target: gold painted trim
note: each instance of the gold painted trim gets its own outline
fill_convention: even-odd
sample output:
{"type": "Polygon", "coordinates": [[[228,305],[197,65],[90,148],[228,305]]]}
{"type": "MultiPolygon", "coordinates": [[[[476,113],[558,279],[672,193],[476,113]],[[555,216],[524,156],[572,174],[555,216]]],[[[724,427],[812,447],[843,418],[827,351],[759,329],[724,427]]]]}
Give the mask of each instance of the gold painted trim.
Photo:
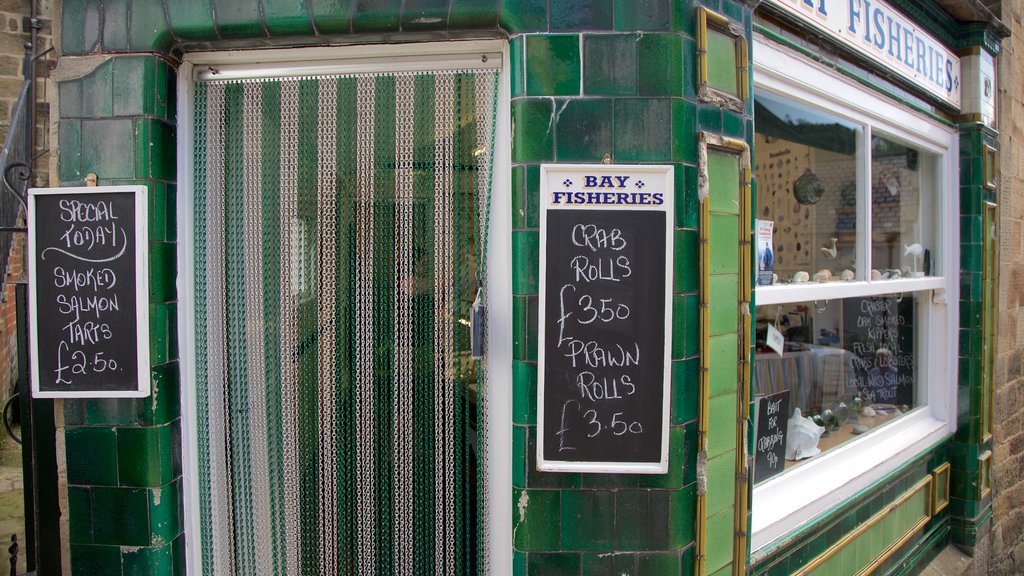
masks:
{"type": "Polygon", "coordinates": [[[982,50],[980,46],[968,46],[956,51],[957,56],[963,58],[963,57],[976,56],[980,55],[982,50]]]}
{"type": "Polygon", "coordinates": [[[993,147],[984,144],[983,149],[983,186],[987,189],[996,189],[998,184],[999,161],[998,156],[998,151],[993,147]]]}
{"type": "Polygon", "coordinates": [[[748,45],[742,28],[724,16],[701,6],[697,8],[696,39],[696,46],[698,100],[710,102],[737,112],[742,113],[749,96],[749,68],[748,45]],[[733,94],[713,87],[708,84],[708,31],[710,27],[733,38],[735,45],[737,93],[733,94]]]}
{"type": "Polygon", "coordinates": [[[978,500],[983,500],[988,497],[991,491],[991,473],[992,451],[988,450],[978,457],[979,465],[978,500]]]}
{"type": "MultiPolygon", "coordinates": [[[[707,527],[707,467],[709,388],[709,369],[710,357],[709,353],[710,293],[710,236],[709,232],[710,214],[709,201],[699,192],[699,253],[700,264],[699,297],[700,326],[699,333],[699,361],[700,365],[699,392],[699,409],[697,427],[698,459],[698,475],[703,474],[703,478],[698,477],[696,514],[694,575],[703,576],[705,571],[707,527]],[[703,470],[699,469],[703,461],[703,470]]],[[[705,151],[701,156],[703,163],[699,162],[698,171],[703,170],[705,184],[707,179],[707,163],[705,135],[701,132],[698,136],[699,149],[705,151]]]]}
{"type": "Polygon", "coordinates": [[[982,332],[981,388],[980,425],[983,445],[992,439],[994,414],[994,384],[995,354],[998,330],[997,296],[999,275],[998,270],[999,247],[998,222],[998,205],[986,201],[983,205],[983,228],[982,235],[983,257],[982,332]],[[985,279],[985,275],[992,276],[985,279]]]}
{"type": "MultiPolygon", "coordinates": [[[[803,576],[812,572],[841,550],[852,543],[860,536],[910,499],[923,489],[931,489],[933,485],[932,475],[928,475],[890,504],[850,532],[820,555],[798,571],[794,572],[794,576],[803,576]]],[[[870,563],[858,572],[857,576],[869,574],[886,560],[931,520],[930,506],[926,506],[927,508],[922,519],[918,521],[905,532],[870,563]]],[[[926,505],[930,503],[932,497],[930,491],[926,505]]]]}
{"type": "Polygon", "coordinates": [[[931,474],[933,481],[933,485],[931,503],[931,516],[933,517],[946,508],[950,502],[950,485],[951,477],[950,473],[951,467],[950,463],[946,462],[933,470],[931,474]],[[941,502],[939,499],[938,486],[939,485],[938,478],[944,475],[944,491],[941,502]]]}
{"type": "Polygon", "coordinates": [[[964,114],[956,115],[957,122],[962,124],[974,122],[975,123],[984,123],[984,116],[980,113],[968,113],[964,114]]]}

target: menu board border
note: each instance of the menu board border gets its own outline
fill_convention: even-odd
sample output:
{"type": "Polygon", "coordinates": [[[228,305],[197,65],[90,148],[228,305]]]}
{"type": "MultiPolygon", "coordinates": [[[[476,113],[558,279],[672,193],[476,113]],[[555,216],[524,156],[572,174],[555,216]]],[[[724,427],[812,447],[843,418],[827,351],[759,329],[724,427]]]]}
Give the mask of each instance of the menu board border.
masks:
{"type": "Polygon", "coordinates": [[[28,189],[27,219],[28,225],[26,263],[28,269],[30,336],[30,361],[31,389],[33,398],[137,398],[148,397],[151,393],[151,379],[149,329],[148,187],[141,185],[33,188],[28,189]],[[136,298],[136,336],[137,386],[134,390],[74,391],[40,391],[38,356],[39,344],[37,298],[38,282],[36,264],[37,247],[35,234],[37,227],[35,223],[36,197],[52,195],[84,195],[88,194],[132,194],[134,203],[135,233],[134,237],[135,247],[134,277],[136,298]]]}
{"type": "Polygon", "coordinates": [[[668,472],[669,432],[671,413],[672,322],[674,233],[675,210],[674,165],[582,164],[541,164],[540,169],[539,297],[538,336],[537,417],[538,439],[536,443],[537,470],[547,472],[621,473],[636,474],[663,474],[668,472]],[[596,175],[649,174],[663,177],[665,183],[663,205],[579,205],[582,210],[634,211],[662,211],[666,213],[665,258],[665,285],[664,289],[665,307],[662,372],[663,376],[661,422],[661,448],[659,461],[641,462],[603,461],[569,461],[545,457],[544,449],[545,428],[544,415],[545,319],[547,220],[548,211],[552,208],[548,182],[551,173],[586,172],[596,175]]]}

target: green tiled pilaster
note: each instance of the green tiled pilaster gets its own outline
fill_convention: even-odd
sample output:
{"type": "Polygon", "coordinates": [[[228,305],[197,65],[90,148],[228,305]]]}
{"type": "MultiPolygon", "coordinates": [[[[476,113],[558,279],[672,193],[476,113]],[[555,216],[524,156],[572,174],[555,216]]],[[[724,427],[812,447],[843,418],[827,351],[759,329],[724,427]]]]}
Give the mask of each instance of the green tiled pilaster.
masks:
{"type": "MultiPolygon", "coordinates": [[[[59,81],[59,172],[62,185],[82,185],[87,173],[97,173],[99,185],[146,185],[149,190],[149,304],[152,396],[139,399],[67,399],[64,404],[69,492],[68,516],[73,574],[183,574],[183,528],[179,514],[181,494],[179,375],[177,357],[175,207],[175,144],[174,71],[159,57],[135,55],[95,60],[99,64],[83,77],[59,81]]],[[[116,28],[106,30],[103,43],[132,46],[137,42],[116,28]]],[[[124,30],[155,17],[136,2],[124,30]]]]}

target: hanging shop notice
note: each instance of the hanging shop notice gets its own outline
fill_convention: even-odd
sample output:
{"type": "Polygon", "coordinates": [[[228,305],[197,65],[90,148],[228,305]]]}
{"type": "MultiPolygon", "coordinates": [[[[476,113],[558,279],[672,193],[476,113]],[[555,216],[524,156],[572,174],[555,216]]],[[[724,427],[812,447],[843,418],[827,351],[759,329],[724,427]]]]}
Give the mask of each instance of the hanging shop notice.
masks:
{"type": "Polygon", "coordinates": [[[538,381],[538,470],[551,471],[662,473],[667,472],[670,376],[673,183],[672,166],[549,165],[541,167],[541,190],[538,381]]]}
{"type": "Polygon", "coordinates": [[[29,190],[28,217],[28,246],[32,392],[36,398],[82,397],[142,397],[150,394],[147,259],[147,188],[140,186],[112,186],[108,187],[33,189],[29,190]]]}

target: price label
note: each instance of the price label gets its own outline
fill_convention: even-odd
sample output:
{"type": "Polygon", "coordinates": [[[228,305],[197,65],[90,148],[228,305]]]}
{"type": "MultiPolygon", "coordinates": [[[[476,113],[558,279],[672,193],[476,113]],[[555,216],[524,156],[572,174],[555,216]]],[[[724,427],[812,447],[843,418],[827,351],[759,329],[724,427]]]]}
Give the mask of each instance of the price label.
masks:
{"type": "Polygon", "coordinates": [[[783,355],[784,343],[784,337],[780,331],[773,325],[769,324],[767,334],[767,347],[773,350],[781,356],[783,355]]]}

